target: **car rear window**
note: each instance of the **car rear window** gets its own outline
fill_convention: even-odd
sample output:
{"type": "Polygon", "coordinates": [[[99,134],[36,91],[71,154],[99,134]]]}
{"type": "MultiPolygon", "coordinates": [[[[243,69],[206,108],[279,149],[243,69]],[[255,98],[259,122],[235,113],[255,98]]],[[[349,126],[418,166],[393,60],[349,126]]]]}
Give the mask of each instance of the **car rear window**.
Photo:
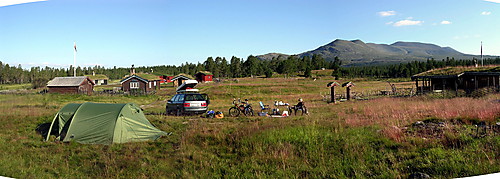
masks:
{"type": "Polygon", "coordinates": [[[198,94],[187,94],[185,97],[185,101],[204,101],[206,100],[204,95],[198,94]]]}

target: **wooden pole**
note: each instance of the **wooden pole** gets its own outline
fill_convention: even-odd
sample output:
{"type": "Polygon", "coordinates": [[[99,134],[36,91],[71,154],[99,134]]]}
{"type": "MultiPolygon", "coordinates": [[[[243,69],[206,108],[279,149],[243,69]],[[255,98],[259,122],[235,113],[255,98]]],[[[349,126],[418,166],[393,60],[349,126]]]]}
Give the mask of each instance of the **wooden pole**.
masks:
{"type": "Polygon", "coordinates": [[[425,81],[424,80],[426,79],[423,79],[422,84],[423,85],[419,87],[421,87],[421,90],[420,90],[423,95],[424,91],[425,81]]]}
{"type": "Polygon", "coordinates": [[[443,85],[442,83],[443,87],[443,89],[442,89],[444,93],[445,87],[445,82],[446,82],[444,78],[442,80],[443,85]]]}
{"type": "Polygon", "coordinates": [[[473,90],[477,90],[478,89],[478,85],[477,76],[474,76],[475,85],[475,89],[473,90]]]}
{"type": "Polygon", "coordinates": [[[346,93],[347,100],[350,100],[351,99],[350,90],[351,87],[349,85],[347,88],[346,86],[346,91],[347,95],[346,93]]]}
{"type": "Polygon", "coordinates": [[[335,98],[335,86],[334,84],[331,88],[331,102],[336,103],[335,98]]]}
{"type": "Polygon", "coordinates": [[[418,87],[418,81],[419,81],[417,77],[416,82],[416,89],[418,94],[418,89],[419,85],[418,87]]]}

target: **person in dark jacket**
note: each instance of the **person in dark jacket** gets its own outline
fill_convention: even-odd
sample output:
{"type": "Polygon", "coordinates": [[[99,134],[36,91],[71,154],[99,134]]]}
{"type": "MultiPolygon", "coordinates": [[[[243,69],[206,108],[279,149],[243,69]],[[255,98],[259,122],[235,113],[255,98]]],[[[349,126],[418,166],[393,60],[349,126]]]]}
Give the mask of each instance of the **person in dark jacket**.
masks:
{"type": "Polygon", "coordinates": [[[302,112],[302,116],[305,112],[306,116],[308,114],[307,107],[306,107],[304,102],[302,98],[299,98],[298,101],[300,101],[296,104],[298,105],[292,106],[290,111],[293,110],[294,110],[294,114],[296,115],[296,112],[299,110],[303,111],[302,112]]]}

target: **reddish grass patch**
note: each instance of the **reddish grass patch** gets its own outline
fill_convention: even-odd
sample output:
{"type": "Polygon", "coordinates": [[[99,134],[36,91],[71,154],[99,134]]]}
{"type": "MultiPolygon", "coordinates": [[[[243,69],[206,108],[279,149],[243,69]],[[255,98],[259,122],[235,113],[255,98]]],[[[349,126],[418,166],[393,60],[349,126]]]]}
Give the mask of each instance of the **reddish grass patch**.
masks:
{"type": "Polygon", "coordinates": [[[447,120],[459,118],[464,119],[477,119],[482,121],[493,122],[496,118],[500,117],[500,103],[489,100],[466,98],[440,99],[433,99],[429,100],[420,98],[406,99],[408,98],[381,98],[373,100],[355,103],[352,107],[340,112],[339,115],[348,125],[357,126],[377,125],[384,126],[404,126],[416,121],[431,117],[447,120]]]}

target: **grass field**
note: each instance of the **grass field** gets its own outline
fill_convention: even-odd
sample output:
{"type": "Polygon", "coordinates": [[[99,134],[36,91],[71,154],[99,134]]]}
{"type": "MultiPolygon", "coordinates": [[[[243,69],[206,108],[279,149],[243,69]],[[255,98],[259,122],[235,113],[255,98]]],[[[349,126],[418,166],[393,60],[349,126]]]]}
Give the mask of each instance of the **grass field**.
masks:
{"type": "Polygon", "coordinates": [[[0,84],[0,90],[12,90],[27,89],[31,88],[31,84],[25,83],[27,84],[0,84]]]}
{"type": "MultiPolygon", "coordinates": [[[[479,98],[445,98],[426,96],[399,98],[383,96],[372,97],[367,100],[356,100],[332,104],[325,101],[328,92],[327,83],[334,80],[329,77],[320,77],[316,81],[300,78],[250,78],[198,85],[201,92],[209,94],[211,98],[210,108],[227,114],[233,98],[249,99],[258,112],[258,101],[269,104],[279,101],[295,104],[298,98],[303,98],[310,112],[309,116],[294,116],[285,118],[249,117],[210,119],[193,116],[180,117],[160,115],[149,115],[145,116],[158,128],[173,134],[150,142],[104,145],[87,145],[72,143],[43,142],[41,136],[34,131],[39,124],[51,121],[57,111],[67,103],[95,102],[118,103],[134,102],[142,107],[145,113],[163,113],[167,99],[175,94],[173,87],[167,86],[154,95],[147,96],[97,95],[92,96],[48,94],[14,94],[0,95],[0,149],[0,175],[18,178],[204,178],[210,177],[245,178],[310,178],[406,178],[412,173],[421,172],[437,178],[450,178],[500,172],[500,134],[489,130],[479,136],[474,125],[484,121],[489,125],[500,121],[500,94],[494,94],[479,98]],[[423,125],[413,125],[418,121],[423,121],[423,125]]],[[[357,94],[374,94],[381,90],[390,90],[389,84],[384,80],[350,79],[357,85],[351,89],[357,94]]],[[[390,82],[400,88],[411,88],[414,84],[401,79],[390,82]]],[[[345,93],[344,88],[337,88],[337,94],[345,93]]],[[[337,80],[344,83],[348,80],[337,80]]]]}

